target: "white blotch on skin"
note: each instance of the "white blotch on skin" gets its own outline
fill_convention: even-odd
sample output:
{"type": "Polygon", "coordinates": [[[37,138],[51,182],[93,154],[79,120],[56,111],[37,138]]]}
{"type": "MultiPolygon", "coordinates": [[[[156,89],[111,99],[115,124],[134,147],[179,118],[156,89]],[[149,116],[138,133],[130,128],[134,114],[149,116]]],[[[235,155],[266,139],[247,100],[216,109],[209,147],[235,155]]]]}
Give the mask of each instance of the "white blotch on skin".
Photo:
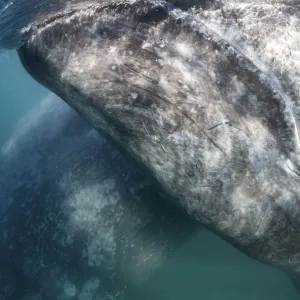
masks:
{"type": "Polygon", "coordinates": [[[185,81],[190,82],[195,81],[195,79],[192,73],[181,60],[177,59],[176,59],[174,60],[173,61],[173,65],[179,70],[185,81]]]}
{"type": "Polygon", "coordinates": [[[191,46],[187,44],[182,42],[177,42],[179,43],[176,43],[175,47],[179,54],[186,58],[191,58],[193,55],[193,50],[191,46]]]}
{"type": "Polygon", "coordinates": [[[69,216],[69,223],[68,230],[70,235],[72,235],[79,230],[83,230],[88,234],[89,240],[87,243],[86,253],[87,253],[89,265],[94,266],[99,266],[103,263],[109,266],[113,266],[116,247],[115,232],[116,220],[107,218],[107,213],[111,213],[118,216],[117,205],[120,195],[114,190],[115,182],[113,179],[108,179],[101,182],[101,179],[97,184],[86,186],[78,185],[78,183],[72,181],[72,176],[70,175],[63,178],[61,185],[69,196],[66,201],[66,206],[69,216]],[[104,261],[105,259],[110,261],[104,261]]]}

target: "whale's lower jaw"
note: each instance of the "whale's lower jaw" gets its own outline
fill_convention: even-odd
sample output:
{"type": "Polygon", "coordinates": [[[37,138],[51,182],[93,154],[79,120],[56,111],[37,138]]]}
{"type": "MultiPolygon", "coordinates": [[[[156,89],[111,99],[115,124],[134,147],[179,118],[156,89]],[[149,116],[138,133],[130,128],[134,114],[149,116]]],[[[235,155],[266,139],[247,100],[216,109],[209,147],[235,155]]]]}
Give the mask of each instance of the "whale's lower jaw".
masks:
{"type": "Polygon", "coordinates": [[[216,232],[249,256],[281,269],[299,279],[300,247],[300,235],[297,229],[300,185],[298,168],[299,144],[295,113],[298,109],[294,99],[285,91],[288,80],[282,86],[280,77],[263,64],[259,64],[240,48],[207,25],[197,13],[187,12],[172,8],[166,2],[136,1],[132,3],[123,1],[119,3],[98,4],[66,14],[57,14],[41,22],[36,32],[18,52],[25,69],[38,81],[57,94],[76,110],[96,129],[106,135],[149,174],[176,205],[180,206],[190,215],[216,232]]]}

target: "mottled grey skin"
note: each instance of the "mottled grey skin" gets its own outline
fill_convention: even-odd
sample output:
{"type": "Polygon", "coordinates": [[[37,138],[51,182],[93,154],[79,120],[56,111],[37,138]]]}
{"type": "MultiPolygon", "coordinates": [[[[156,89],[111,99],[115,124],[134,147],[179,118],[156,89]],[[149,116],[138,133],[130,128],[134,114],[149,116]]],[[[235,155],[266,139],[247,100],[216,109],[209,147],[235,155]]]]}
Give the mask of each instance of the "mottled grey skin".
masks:
{"type": "Polygon", "coordinates": [[[104,133],[152,177],[172,202],[184,209],[188,214],[220,235],[249,256],[285,271],[297,283],[300,278],[300,247],[299,214],[300,186],[299,141],[297,129],[299,109],[299,93],[297,83],[298,52],[300,39],[298,30],[299,10],[294,1],[233,1],[203,2],[196,8],[175,9],[166,2],[151,2],[144,1],[109,3],[95,1],[92,5],[53,15],[40,22],[37,31],[18,52],[24,66],[33,77],[57,94],[76,110],[97,130],[104,133]],[[281,51],[276,50],[276,40],[280,40],[281,51]]]}
{"type": "Polygon", "coordinates": [[[160,197],[157,192],[126,158],[116,151],[112,145],[93,130],[66,104],[52,96],[23,120],[18,129],[0,152],[0,279],[0,300],[45,300],[49,299],[68,300],[81,300],[128,299],[128,294],[132,288],[147,279],[181,243],[192,237],[194,233],[200,229],[198,225],[160,197]]]}

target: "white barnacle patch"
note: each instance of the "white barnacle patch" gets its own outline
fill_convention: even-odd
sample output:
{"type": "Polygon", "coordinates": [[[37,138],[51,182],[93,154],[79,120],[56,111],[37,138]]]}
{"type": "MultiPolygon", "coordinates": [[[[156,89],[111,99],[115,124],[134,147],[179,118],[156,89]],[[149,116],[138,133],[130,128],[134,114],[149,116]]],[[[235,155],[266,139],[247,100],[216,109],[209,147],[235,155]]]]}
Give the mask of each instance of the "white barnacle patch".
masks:
{"type": "Polygon", "coordinates": [[[167,77],[162,75],[161,77],[160,75],[160,79],[158,85],[163,88],[166,92],[170,92],[170,94],[173,90],[172,84],[170,82],[167,77]]]}
{"type": "Polygon", "coordinates": [[[143,49],[152,49],[152,47],[153,47],[151,43],[147,42],[143,42],[142,46],[140,47],[143,49]]]}
{"type": "Polygon", "coordinates": [[[180,73],[185,81],[190,82],[195,81],[195,79],[193,75],[193,73],[190,69],[187,64],[182,61],[178,59],[172,59],[171,63],[180,73]]]}
{"type": "Polygon", "coordinates": [[[248,138],[250,138],[249,147],[249,159],[251,163],[251,167],[253,172],[258,177],[262,171],[263,173],[265,169],[266,171],[269,163],[270,163],[269,158],[274,159],[271,156],[276,148],[276,142],[274,138],[267,128],[260,122],[254,118],[249,118],[244,121],[249,133],[248,134],[248,138]],[[269,146],[273,145],[272,148],[269,146]]]}
{"type": "Polygon", "coordinates": [[[108,49],[108,53],[111,55],[113,55],[117,53],[118,51],[117,47],[115,46],[110,46],[108,49]]]}
{"type": "Polygon", "coordinates": [[[134,92],[132,92],[131,94],[130,92],[130,97],[134,100],[136,100],[138,97],[138,93],[134,92]]]}
{"type": "Polygon", "coordinates": [[[177,42],[175,45],[176,50],[177,50],[180,55],[186,58],[191,58],[193,55],[194,51],[192,47],[186,43],[182,42],[177,42]]]}
{"type": "Polygon", "coordinates": [[[247,212],[247,208],[257,200],[247,193],[246,188],[243,183],[242,185],[236,186],[232,194],[231,193],[231,198],[232,202],[231,202],[235,209],[236,209],[242,213],[243,214],[245,214],[247,212]]]}
{"type": "MultiPolygon", "coordinates": [[[[80,87],[82,93],[86,95],[90,94],[92,92],[96,90],[99,83],[101,73],[101,69],[99,69],[99,56],[96,51],[92,50],[82,53],[73,53],[69,55],[68,60],[65,64],[65,66],[62,71],[61,76],[62,81],[68,81],[72,85],[80,87]],[[78,85],[78,83],[83,75],[86,79],[82,85],[78,85]],[[99,74],[99,80],[96,79],[96,76],[92,77],[91,74],[99,74]]],[[[101,82],[105,81],[104,77],[101,82]]]]}
{"type": "Polygon", "coordinates": [[[223,163],[224,158],[224,154],[211,143],[212,142],[206,141],[207,142],[203,143],[203,146],[201,154],[202,154],[202,159],[205,163],[205,168],[208,172],[209,171],[216,169],[219,169],[220,167],[223,163]]]}

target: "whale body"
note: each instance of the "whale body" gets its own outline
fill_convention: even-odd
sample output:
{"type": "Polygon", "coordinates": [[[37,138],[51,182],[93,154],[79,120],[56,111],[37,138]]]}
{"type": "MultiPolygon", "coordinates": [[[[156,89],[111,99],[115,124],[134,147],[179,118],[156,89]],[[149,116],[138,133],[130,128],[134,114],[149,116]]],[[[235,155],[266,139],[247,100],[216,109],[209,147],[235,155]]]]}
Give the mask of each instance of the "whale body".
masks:
{"type": "Polygon", "coordinates": [[[94,1],[50,14],[39,20],[36,31],[19,50],[19,55],[25,68],[34,78],[59,96],[78,112],[95,129],[104,134],[148,176],[174,206],[178,206],[196,220],[218,234],[250,257],[285,271],[297,286],[300,281],[300,236],[299,227],[300,149],[298,131],[299,118],[298,47],[300,41],[299,28],[299,7],[295,1],[197,1],[180,8],[183,1],[138,1],[94,1]]]}
{"type": "Polygon", "coordinates": [[[128,299],[128,294],[152,275],[175,250],[201,230],[201,226],[192,221],[180,211],[165,201],[138,170],[107,141],[91,128],[68,106],[55,96],[51,95],[23,119],[10,139],[0,151],[0,223],[0,299],[13,300],[62,299],[66,300],[71,299],[85,300],[90,299],[128,299]]]}

